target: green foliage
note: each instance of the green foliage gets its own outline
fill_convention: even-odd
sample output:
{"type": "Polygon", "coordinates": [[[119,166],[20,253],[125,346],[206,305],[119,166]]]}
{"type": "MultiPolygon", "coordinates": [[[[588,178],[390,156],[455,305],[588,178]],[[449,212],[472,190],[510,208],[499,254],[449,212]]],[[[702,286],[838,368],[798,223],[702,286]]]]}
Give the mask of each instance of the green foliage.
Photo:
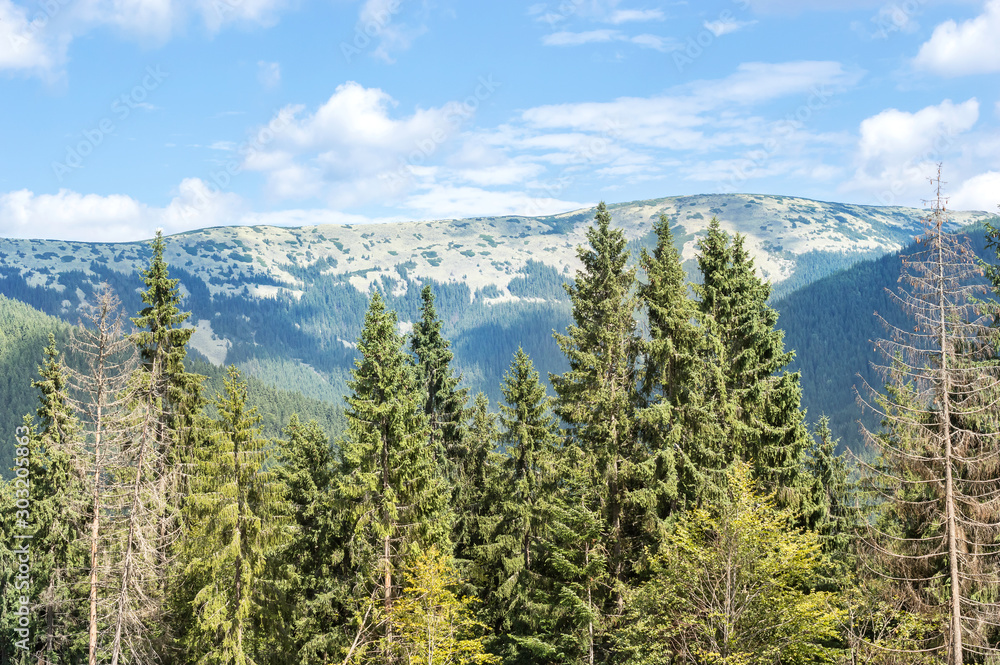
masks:
{"type": "Polygon", "coordinates": [[[621,612],[625,587],[631,575],[630,554],[653,542],[659,526],[655,490],[656,460],[648,454],[640,440],[635,411],[640,404],[636,363],[641,347],[634,314],[637,307],[635,268],[627,268],[626,240],[621,230],[611,228],[611,217],[602,203],[598,207],[594,225],[588,230],[589,247],[579,247],[578,255],[584,267],[566,289],[571,299],[575,324],[568,327],[566,333],[554,335],[569,362],[569,372],[549,377],[558,396],[556,411],[567,425],[567,437],[585,453],[585,466],[592,470],[588,506],[599,512],[612,587],[604,603],[609,614],[621,612]]]}
{"type": "Polygon", "coordinates": [[[801,393],[799,374],[785,371],[795,354],[784,350],[783,332],[776,328],[778,313],[767,304],[771,286],[756,275],[752,259],[744,246],[744,236],[730,237],[713,217],[707,236],[700,244],[699,264],[704,282],[695,287],[701,312],[711,320],[711,330],[721,341],[706,360],[722,371],[727,399],[733,402],[735,418],[727,419],[727,437],[730,447],[724,461],[741,460],[752,462],[757,477],[769,488],[776,491],[783,505],[799,507],[805,491],[801,475],[802,453],[808,442],[808,435],[803,422],[804,414],[800,409],[801,393]]]}
{"type": "Polygon", "coordinates": [[[483,634],[485,626],[474,617],[473,610],[474,599],[458,595],[455,590],[460,584],[460,579],[444,554],[433,547],[426,552],[418,554],[408,566],[404,574],[405,583],[402,595],[393,606],[388,620],[399,639],[393,646],[399,661],[414,665],[499,665],[501,659],[485,651],[483,634]]]}
{"type": "Polygon", "coordinates": [[[188,527],[181,556],[184,565],[185,589],[189,591],[193,620],[183,640],[190,661],[203,664],[265,663],[270,639],[277,637],[276,584],[268,565],[270,553],[289,537],[288,508],[284,497],[285,489],[272,468],[268,443],[260,437],[258,413],[247,405],[247,389],[236,369],[231,367],[224,394],[216,396],[215,405],[219,414],[208,448],[198,451],[197,468],[185,507],[188,527]]]}
{"type": "Polygon", "coordinates": [[[836,594],[810,589],[823,563],[817,533],[794,529],[792,512],[776,509],[772,495],[763,495],[751,475],[750,465],[738,462],[729,470],[726,501],[708,510],[696,509],[682,515],[652,561],[653,578],[629,594],[627,621],[617,640],[622,662],[631,665],[690,663],[751,664],[834,662],[838,652],[825,645],[836,640],[845,615],[836,594]]]}
{"type": "MultiPolygon", "coordinates": [[[[447,508],[447,489],[434,464],[432,449],[428,446],[429,428],[422,406],[424,398],[397,327],[396,312],[388,311],[379,292],[374,292],[358,346],[360,352],[347,401],[348,436],[341,446],[335,505],[350,526],[345,552],[352,575],[354,613],[363,627],[376,599],[385,617],[401,590],[396,575],[409,555],[435,544],[449,552],[451,524],[447,508]]],[[[388,663],[392,634],[382,633],[384,655],[388,663]]]]}
{"type": "Polygon", "coordinates": [[[273,566],[281,572],[278,582],[285,612],[281,634],[287,641],[284,646],[286,656],[306,665],[323,665],[333,661],[341,646],[339,626],[346,622],[345,603],[348,592],[340,582],[343,554],[341,538],[343,525],[333,506],[332,491],[336,469],[331,442],[314,420],[304,425],[294,414],[285,429],[286,440],[280,441],[276,469],[277,481],[284,486],[292,513],[292,534],[273,555],[273,566]]]}

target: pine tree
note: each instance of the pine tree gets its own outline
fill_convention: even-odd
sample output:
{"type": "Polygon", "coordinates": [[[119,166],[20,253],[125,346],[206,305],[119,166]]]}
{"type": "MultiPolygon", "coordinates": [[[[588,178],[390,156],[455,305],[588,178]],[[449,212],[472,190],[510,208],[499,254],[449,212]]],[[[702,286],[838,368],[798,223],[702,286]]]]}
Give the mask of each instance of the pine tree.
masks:
{"type": "Polygon", "coordinates": [[[471,581],[472,572],[467,570],[475,555],[475,550],[484,543],[482,520],[488,509],[488,492],[493,472],[499,464],[499,456],[495,450],[499,439],[499,431],[496,416],[489,411],[488,398],[481,392],[476,395],[471,411],[470,425],[465,429],[463,447],[464,452],[452,490],[452,508],[455,520],[454,535],[456,565],[464,579],[471,581]]]}
{"type": "Polygon", "coordinates": [[[159,449],[156,454],[161,466],[155,471],[160,481],[159,493],[167,497],[167,503],[161,516],[161,557],[171,558],[167,548],[168,533],[177,529],[177,521],[181,516],[181,501],[189,490],[187,484],[194,461],[197,447],[206,444],[202,431],[205,427],[202,390],[203,376],[185,371],[185,363],[188,343],[195,329],[182,327],[191,314],[180,310],[179,280],[170,278],[167,264],[164,258],[165,244],[162,231],[158,230],[150,245],[152,253],[149,266],[142,274],[145,290],[140,293],[145,306],[132,321],[137,330],[132,337],[147,371],[156,366],[166,379],[152,384],[165,416],[157,436],[159,449]]]}
{"type": "Polygon", "coordinates": [[[192,491],[185,506],[189,531],[186,535],[182,555],[185,567],[186,588],[190,589],[193,620],[184,640],[190,660],[195,663],[240,665],[261,662],[260,653],[277,626],[275,601],[277,583],[268,565],[273,551],[289,537],[288,509],[284,495],[285,489],[276,476],[271,459],[271,448],[260,433],[260,417],[255,407],[248,408],[246,384],[235,367],[229,367],[224,393],[217,396],[214,403],[219,414],[209,448],[199,453],[192,491]]]}
{"type": "Polygon", "coordinates": [[[824,554],[829,558],[828,572],[824,587],[828,590],[845,587],[854,569],[851,545],[857,525],[858,511],[855,505],[856,484],[851,479],[846,452],[838,455],[836,451],[840,440],[834,438],[829,427],[829,419],[824,415],[818,421],[814,438],[806,453],[805,469],[811,481],[810,491],[804,501],[805,510],[801,511],[802,521],[807,528],[818,533],[824,554]]]}
{"type": "Polygon", "coordinates": [[[602,203],[597,210],[594,224],[586,233],[591,246],[577,250],[584,269],[577,272],[575,284],[565,286],[572,302],[574,325],[554,337],[569,361],[569,371],[560,376],[549,376],[558,396],[556,412],[568,426],[568,438],[588,455],[586,463],[596,470],[590,503],[600,507],[603,537],[607,544],[609,572],[614,583],[606,611],[620,616],[633,560],[646,544],[654,542],[659,528],[656,494],[645,489],[655,484],[656,463],[641,443],[635,413],[640,404],[636,364],[641,345],[634,314],[637,307],[635,270],[627,268],[626,240],[621,230],[611,228],[611,215],[602,203]]]}
{"type": "Polygon", "coordinates": [[[50,333],[38,379],[30,384],[39,391],[38,424],[34,426],[26,419],[30,464],[31,523],[36,527],[31,543],[33,588],[28,596],[37,601],[36,611],[41,622],[34,633],[36,640],[34,656],[47,662],[69,662],[80,657],[86,643],[86,635],[79,629],[82,609],[77,596],[81,589],[81,571],[87,569],[81,539],[84,530],[83,510],[85,491],[77,449],[80,445],[81,425],[71,407],[68,392],[67,371],[56,345],[54,335],[50,333]]]}
{"type": "Polygon", "coordinates": [[[93,665],[103,656],[98,651],[106,641],[101,639],[101,627],[114,620],[100,608],[102,594],[120,573],[117,564],[125,560],[109,550],[120,542],[110,534],[113,530],[107,522],[108,517],[120,516],[127,507],[118,502],[125,495],[117,483],[116,472],[129,466],[124,457],[130,455],[135,425],[130,412],[135,395],[128,385],[138,366],[134,347],[124,335],[124,324],[117,296],[105,285],[99,293],[94,308],[87,316],[92,327],[81,326],[74,331],[72,346],[84,360],[85,370],[71,372],[71,381],[79,400],[73,403],[80,415],[91,443],[87,446],[80,445],[78,452],[86,485],[87,498],[85,514],[87,518],[85,539],[88,545],[88,662],[93,665]]]}
{"type": "Polygon", "coordinates": [[[348,438],[342,443],[337,493],[338,508],[352,529],[347,535],[347,565],[353,572],[356,635],[350,653],[357,656],[379,651],[385,663],[394,663],[393,634],[388,619],[401,589],[397,575],[407,557],[416,550],[436,545],[449,552],[451,523],[447,507],[447,489],[434,464],[421,391],[397,329],[396,313],[386,310],[381,294],[373,293],[358,346],[361,357],[355,361],[348,400],[348,438]]]}
{"type": "Polygon", "coordinates": [[[720,343],[705,362],[722,370],[726,399],[732,401],[734,418],[725,418],[727,448],[722,456],[725,466],[735,460],[751,461],[757,478],[770,490],[776,491],[781,505],[798,508],[805,490],[805,479],[801,472],[803,451],[809,442],[802,411],[799,374],[784,371],[795,355],[784,350],[782,331],[776,328],[778,313],[767,304],[771,286],[755,274],[753,260],[744,247],[744,237],[738,234],[732,239],[713,217],[707,236],[700,243],[698,261],[704,282],[696,287],[701,312],[708,319],[709,333],[717,335],[720,343]]]}

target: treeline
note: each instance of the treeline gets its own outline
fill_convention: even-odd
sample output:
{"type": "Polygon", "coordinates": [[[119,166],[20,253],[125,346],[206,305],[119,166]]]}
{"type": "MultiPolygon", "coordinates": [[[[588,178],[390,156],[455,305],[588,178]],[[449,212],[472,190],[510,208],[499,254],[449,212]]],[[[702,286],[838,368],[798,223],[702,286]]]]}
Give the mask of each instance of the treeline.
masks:
{"type": "MultiPolygon", "coordinates": [[[[168,277],[160,236],[154,242],[135,336],[124,337],[111,294],[104,295],[92,326],[73,342],[91,368],[82,374],[66,369],[51,341],[36,386],[42,400],[35,419],[25,418],[17,458],[31,489],[5,482],[0,547],[4,658],[12,662],[347,663],[667,664],[704,663],[931,662],[943,652],[952,657],[967,620],[976,622],[968,654],[988,653],[994,641],[988,564],[961,568],[963,592],[979,609],[966,617],[933,600],[949,597],[942,570],[956,570],[956,539],[934,550],[943,527],[954,537],[957,515],[991,524],[994,489],[980,468],[962,467],[960,478],[987,488],[978,511],[958,511],[938,478],[942,431],[941,397],[971,395],[976,371],[990,373],[987,346],[936,392],[910,392],[903,365],[882,402],[884,453],[862,463],[893,483],[856,483],[823,418],[812,437],[805,424],[798,374],[786,371],[791,358],[742,236],[730,237],[714,220],[699,247],[700,284],[689,286],[666,218],[655,224],[657,243],[631,268],[625,239],[602,204],[578,254],[583,267],[567,287],[573,323],[554,336],[567,370],[550,376],[551,398],[528,352],[517,350],[500,385],[499,412],[463,387],[432,289],[424,286],[412,333],[400,335],[397,315],[378,288],[369,298],[347,396],[347,430],[335,443],[315,424],[292,415],[281,439],[266,441],[240,375],[231,367],[223,395],[206,400],[201,379],[183,366],[187,340],[175,282],[168,277]],[[887,561],[868,527],[899,542],[928,544],[887,561]],[[14,535],[32,531],[29,579],[19,578],[14,535]],[[32,610],[20,632],[19,594],[31,599],[32,610]],[[924,521],[912,520],[906,497],[918,497],[924,521]],[[926,405],[916,422],[902,412],[926,405]]],[[[962,430],[998,431],[985,393],[948,411],[962,430]]],[[[961,335],[963,351],[972,343],[964,330],[923,318],[931,333],[961,335]]],[[[972,559],[986,562],[997,545],[969,536],[972,559]]],[[[929,278],[918,284],[932,303],[953,297],[929,278]]],[[[960,450],[966,461],[991,449],[978,439],[960,450]]],[[[930,351],[928,367],[947,357],[930,351]]]]}

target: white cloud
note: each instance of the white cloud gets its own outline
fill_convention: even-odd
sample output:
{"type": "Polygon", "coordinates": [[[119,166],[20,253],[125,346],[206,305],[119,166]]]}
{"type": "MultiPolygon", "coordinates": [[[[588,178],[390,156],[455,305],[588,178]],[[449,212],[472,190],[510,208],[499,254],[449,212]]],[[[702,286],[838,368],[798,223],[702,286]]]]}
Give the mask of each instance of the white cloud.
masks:
{"type": "Polygon", "coordinates": [[[628,22],[637,22],[662,21],[665,17],[662,11],[658,9],[649,9],[647,10],[615,10],[608,19],[608,22],[617,25],[628,22]]]}
{"type": "Polygon", "coordinates": [[[666,39],[656,35],[648,34],[641,34],[631,38],[630,41],[635,44],[641,46],[664,52],[675,50],[683,47],[672,40],[666,39]]]}
{"type": "Polygon", "coordinates": [[[721,19],[716,21],[707,21],[703,24],[705,28],[712,32],[715,37],[718,37],[735,32],[741,29],[755,24],[758,21],[747,21],[727,20],[721,19]]]}
{"type": "Polygon", "coordinates": [[[578,32],[562,31],[550,34],[543,38],[543,44],[549,46],[578,46],[591,43],[628,42],[647,48],[651,48],[663,52],[679,47],[675,42],[653,34],[642,34],[630,37],[617,30],[607,29],[601,29],[590,31],[578,32]]]}
{"type": "Polygon", "coordinates": [[[926,192],[926,178],[934,172],[937,163],[954,157],[960,150],[960,135],[972,129],[979,117],[979,102],[974,98],[957,105],[948,100],[912,113],[891,108],[866,119],[860,124],[857,154],[857,169],[853,178],[842,186],[843,191],[870,192],[883,204],[894,205],[904,200],[911,204],[926,192]]]}
{"type": "Polygon", "coordinates": [[[371,53],[372,56],[387,63],[394,62],[393,54],[409,49],[415,39],[426,32],[426,26],[411,26],[397,19],[405,0],[365,0],[360,10],[355,35],[366,37],[360,42],[355,40],[353,50],[350,45],[341,44],[345,56],[354,55],[354,50],[365,50],[368,38],[377,38],[378,44],[371,53]]]}
{"type": "Polygon", "coordinates": [[[1000,0],[987,0],[983,14],[959,24],[951,19],[937,26],[929,40],[922,45],[914,61],[915,66],[944,76],[957,76],[996,72],[1000,71],[1000,0]]]}
{"type": "Polygon", "coordinates": [[[475,187],[458,187],[446,185],[435,185],[424,192],[409,197],[406,202],[408,207],[422,212],[425,218],[464,218],[476,216],[491,216],[514,215],[537,216],[555,214],[588,207],[594,204],[562,200],[551,196],[534,196],[526,192],[518,191],[501,191],[487,190],[475,187]]]}
{"type": "Polygon", "coordinates": [[[998,213],[998,206],[1000,206],[1000,171],[989,171],[972,177],[962,182],[955,193],[950,198],[950,208],[954,210],[980,210],[994,213],[998,213]]]}
{"type": "Polygon", "coordinates": [[[110,195],[82,194],[62,188],[55,194],[36,194],[26,189],[0,194],[0,236],[23,238],[52,238],[87,241],[122,241],[149,238],[159,226],[170,233],[222,224],[239,223],[239,212],[243,206],[239,196],[221,192],[198,179],[186,179],[179,185],[177,194],[165,208],[150,207],[126,195],[110,195]]]}
{"type": "Polygon", "coordinates": [[[29,13],[26,8],[14,4],[9,0],[0,0],[0,70],[18,70],[42,74],[63,62],[65,58],[65,44],[46,39],[48,33],[44,29],[50,19],[45,13],[36,10],[29,13]]]}
{"type": "Polygon", "coordinates": [[[302,106],[286,107],[271,122],[273,137],[264,145],[248,154],[243,162],[246,169],[266,173],[269,194],[280,199],[306,199],[319,197],[336,207],[360,205],[398,195],[412,186],[413,168],[441,160],[446,146],[474,111],[463,103],[453,102],[438,108],[415,110],[412,114],[397,118],[389,112],[397,103],[382,90],[366,88],[352,81],[338,87],[332,96],[312,114],[306,114],[302,106]]]}
{"type": "Polygon", "coordinates": [[[195,18],[199,17],[210,33],[216,33],[229,24],[273,25],[290,0],[79,0],[42,3],[30,10],[9,0],[0,0],[0,69],[21,71],[51,79],[65,65],[67,50],[74,40],[97,29],[110,27],[126,38],[150,46],[163,45],[195,18]]]}
{"type": "Polygon", "coordinates": [[[257,75],[258,81],[265,89],[272,89],[278,86],[281,80],[281,74],[280,63],[274,62],[258,61],[258,71],[257,75]]]}
{"type": "Polygon", "coordinates": [[[550,46],[576,46],[591,43],[602,43],[624,39],[624,35],[616,30],[603,29],[583,32],[575,32],[563,31],[550,34],[543,38],[543,44],[550,46]]]}

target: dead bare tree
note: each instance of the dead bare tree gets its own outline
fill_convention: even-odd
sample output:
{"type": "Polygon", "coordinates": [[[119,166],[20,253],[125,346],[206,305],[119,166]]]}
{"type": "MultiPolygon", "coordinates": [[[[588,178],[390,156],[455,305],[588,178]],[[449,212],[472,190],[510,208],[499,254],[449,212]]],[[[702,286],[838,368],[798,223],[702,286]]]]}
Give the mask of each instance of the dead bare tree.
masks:
{"type": "Polygon", "coordinates": [[[980,265],[968,244],[949,230],[939,170],[935,179],[936,191],[920,251],[903,259],[902,286],[893,296],[911,317],[912,329],[888,325],[891,336],[875,343],[887,361],[881,368],[888,381],[884,395],[866,384],[858,399],[882,417],[881,431],[864,433],[875,454],[871,461],[858,460],[866,472],[866,487],[875,512],[861,541],[868,554],[864,561],[875,574],[898,585],[908,609],[938,628],[919,632],[908,645],[894,645],[892,652],[944,656],[950,665],[962,665],[965,656],[978,661],[1000,653],[996,647],[1000,616],[1000,486],[1000,376],[990,320],[974,296],[983,290],[980,265]]]}
{"type": "Polygon", "coordinates": [[[159,537],[159,515],[165,510],[158,470],[162,469],[160,436],[164,436],[163,413],[158,396],[164,373],[154,364],[152,371],[141,370],[138,352],[126,332],[119,299],[106,287],[101,290],[89,319],[90,327],[81,326],[74,335],[74,347],[86,361],[84,370],[70,374],[77,393],[76,404],[90,436],[84,454],[90,482],[89,529],[90,564],[89,599],[89,665],[108,658],[113,663],[148,663],[157,661],[154,639],[163,603],[156,592],[165,565],[157,545],[159,537]]]}

